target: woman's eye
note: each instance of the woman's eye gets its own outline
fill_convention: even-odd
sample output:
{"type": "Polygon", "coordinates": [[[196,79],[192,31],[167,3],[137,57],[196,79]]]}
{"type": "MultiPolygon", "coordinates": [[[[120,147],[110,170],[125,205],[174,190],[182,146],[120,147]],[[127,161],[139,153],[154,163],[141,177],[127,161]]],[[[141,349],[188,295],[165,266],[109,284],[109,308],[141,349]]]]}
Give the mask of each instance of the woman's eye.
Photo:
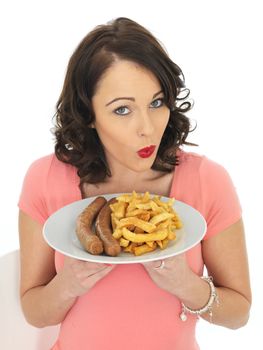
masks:
{"type": "Polygon", "coordinates": [[[153,108],[158,108],[162,106],[164,101],[164,100],[163,98],[159,98],[159,99],[154,100],[151,104],[153,108]]]}
{"type": "Polygon", "coordinates": [[[115,113],[119,115],[128,115],[130,113],[128,108],[126,106],[122,106],[114,110],[115,113]]]}

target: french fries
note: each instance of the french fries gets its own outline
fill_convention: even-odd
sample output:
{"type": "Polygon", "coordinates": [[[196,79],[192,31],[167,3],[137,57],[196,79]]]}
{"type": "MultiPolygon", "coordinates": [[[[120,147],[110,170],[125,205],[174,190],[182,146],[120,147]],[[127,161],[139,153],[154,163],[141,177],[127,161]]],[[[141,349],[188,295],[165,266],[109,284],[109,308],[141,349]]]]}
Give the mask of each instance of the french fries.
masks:
{"type": "Polygon", "coordinates": [[[167,202],[163,202],[160,196],[153,196],[152,199],[148,191],[143,194],[139,194],[134,191],[130,194],[124,194],[116,198],[117,202],[109,206],[112,210],[111,221],[113,229],[113,236],[119,241],[122,251],[132,253],[137,256],[153,251],[158,248],[163,249],[167,247],[170,240],[176,240],[176,235],[175,230],[182,227],[182,222],[173,208],[174,198],[169,199],[167,202]]]}

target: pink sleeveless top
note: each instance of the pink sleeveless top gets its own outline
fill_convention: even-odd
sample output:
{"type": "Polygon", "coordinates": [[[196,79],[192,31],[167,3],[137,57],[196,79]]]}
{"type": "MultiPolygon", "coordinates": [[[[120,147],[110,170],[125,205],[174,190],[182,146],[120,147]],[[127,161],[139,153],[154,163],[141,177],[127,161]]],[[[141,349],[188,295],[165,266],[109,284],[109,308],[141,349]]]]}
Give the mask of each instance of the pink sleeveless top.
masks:
{"type": "MultiPolygon", "coordinates": [[[[192,350],[199,349],[195,336],[196,316],[189,316],[186,322],[182,322],[179,317],[180,311],[180,300],[170,293],[163,290],[154,284],[142,264],[126,264],[116,266],[111,273],[101,280],[86,294],[78,298],[61,325],[58,339],[52,350],[103,350],[107,349],[122,350],[192,350]]],[[[208,239],[226,228],[240,219],[241,215],[241,210],[238,198],[232,182],[226,170],[220,165],[201,155],[180,151],[180,165],[176,167],[170,192],[170,196],[186,203],[199,210],[206,219],[208,228],[204,239],[208,239]]],[[[30,166],[25,177],[18,205],[20,209],[42,224],[53,213],[60,208],[81,198],[79,187],[79,180],[76,168],[72,166],[59,161],[53,153],[36,161],[30,166]]],[[[202,276],[204,264],[202,259],[201,244],[199,244],[186,253],[187,260],[192,270],[202,276]]],[[[57,271],[63,267],[63,255],[55,251],[55,263],[57,271]]]]}

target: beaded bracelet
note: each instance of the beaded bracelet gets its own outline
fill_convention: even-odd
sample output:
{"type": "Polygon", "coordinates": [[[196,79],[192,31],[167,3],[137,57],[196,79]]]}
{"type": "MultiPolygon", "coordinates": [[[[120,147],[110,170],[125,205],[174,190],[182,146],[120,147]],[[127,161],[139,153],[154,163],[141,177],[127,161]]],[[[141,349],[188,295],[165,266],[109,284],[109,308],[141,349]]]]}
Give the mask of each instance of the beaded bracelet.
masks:
{"type": "Polygon", "coordinates": [[[216,301],[217,305],[219,305],[219,301],[217,293],[214,285],[212,281],[212,277],[208,277],[202,276],[204,277],[200,277],[207,282],[209,284],[210,288],[210,295],[209,299],[207,303],[204,307],[195,310],[188,307],[181,303],[182,309],[182,313],[181,311],[180,317],[183,322],[187,320],[187,313],[193,314],[199,316],[207,312],[209,313],[210,319],[210,323],[212,323],[212,306],[215,301],[216,301]]]}

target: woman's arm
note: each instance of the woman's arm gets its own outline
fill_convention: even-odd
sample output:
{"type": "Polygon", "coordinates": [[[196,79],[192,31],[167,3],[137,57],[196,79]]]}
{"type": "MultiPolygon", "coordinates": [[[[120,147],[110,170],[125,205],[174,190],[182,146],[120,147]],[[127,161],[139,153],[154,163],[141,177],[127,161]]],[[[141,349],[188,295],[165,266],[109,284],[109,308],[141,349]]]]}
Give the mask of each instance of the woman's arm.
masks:
{"type": "Polygon", "coordinates": [[[37,222],[33,220],[26,214],[20,211],[19,216],[20,249],[21,265],[21,273],[20,288],[21,304],[26,320],[35,327],[43,327],[58,324],[63,321],[68,312],[74,304],[77,297],[87,292],[98,280],[102,278],[111,271],[112,267],[99,264],[90,263],[69,258],[65,258],[64,268],[57,274],[56,273],[54,262],[54,250],[47,245],[43,238],[42,231],[42,226],[37,222]]]}
{"type": "Polygon", "coordinates": [[[245,325],[248,321],[252,298],[250,284],[248,263],[243,222],[240,220],[224,231],[203,242],[202,247],[203,258],[209,275],[213,276],[213,280],[217,290],[220,302],[219,307],[213,307],[213,323],[235,329],[245,325]]]}
{"type": "MultiPolygon", "coordinates": [[[[209,275],[213,277],[220,303],[218,307],[214,303],[212,311],[213,312],[212,323],[234,329],[238,328],[246,324],[249,317],[249,312],[251,304],[251,294],[249,278],[248,265],[243,226],[242,219],[222,232],[202,243],[202,255],[209,275]]],[[[148,263],[144,265],[154,281],[162,288],[177,296],[184,304],[192,309],[199,309],[205,305],[209,299],[210,289],[208,283],[195,274],[188,266],[184,254],[183,255],[165,259],[165,269],[154,269],[155,263],[148,263]]],[[[201,316],[206,320],[210,320],[208,313],[201,316]]]]}

